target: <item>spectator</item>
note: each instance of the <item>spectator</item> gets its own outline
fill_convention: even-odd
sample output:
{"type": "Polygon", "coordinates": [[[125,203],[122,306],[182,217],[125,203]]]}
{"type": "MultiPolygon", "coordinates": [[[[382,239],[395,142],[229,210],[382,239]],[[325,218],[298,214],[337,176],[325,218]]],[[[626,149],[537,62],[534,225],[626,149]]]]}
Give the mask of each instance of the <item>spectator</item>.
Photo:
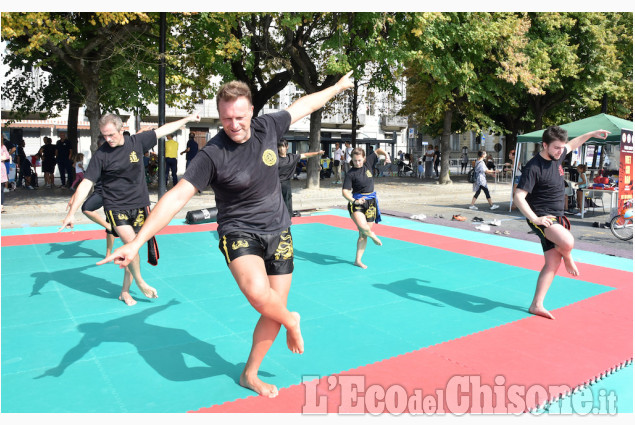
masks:
{"type": "Polygon", "coordinates": [[[486,165],[487,169],[490,170],[496,170],[496,165],[494,161],[493,157],[490,153],[488,156],[487,154],[486,165]]]}
{"type": "Polygon", "coordinates": [[[345,143],[344,154],[344,158],[343,171],[345,175],[350,169],[351,167],[350,161],[351,163],[351,153],[353,149],[351,146],[351,142],[347,141],[345,143]]]}
{"type": "Polygon", "coordinates": [[[437,180],[439,177],[439,168],[441,156],[438,145],[437,144],[434,148],[434,170],[437,180]]]}
{"type": "Polygon", "coordinates": [[[186,148],[183,152],[180,153],[181,155],[185,153],[186,155],[186,169],[188,168],[191,161],[196,155],[198,152],[198,143],[195,139],[195,133],[189,132],[189,137],[186,148]]]}
{"type": "MultiPolygon", "coordinates": [[[[1,147],[1,154],[0,156],[3,163],[9,161],[11,157],[4,143],[3,143],[1,147]]],[[[3,164],[0,170],[0,184],[4,184],[4,183],[8,182],[8,174],[7,169],[3,164]]],[[[1,212],[3,213],[5,212],[4,207],[4,189],[0,194],[0,198],[1,212]]]]}
{"type": "Polygon", "coordinates": [[[74,165],[75,169],[75,178],[71,186],[71,190],[75,190],[76,185],[77,185],[83,180],[84,176],[84,166],[83,164],[84,156],[82,153],[78,153],[75,157],[74,165]]]}
{"type": "Polygon", "coordinates": [[[583,206],[584,198],[584,191],[588,186],[588,181],[586,173],[587,169],[586,164],[581,164],[577,166],[578,177],[577,182],[577,187],[578,187],[576,195],[577,195],[577,202],[578,212],[574,215],[581,216],[581,211],[583,206]]]}
{"type": "Polygon", "coordinates": [[[52,188],[54,184],[54,175],[56,160],[55,154],[56,152],[56,147],[52,143],[52,139],[46,135],[44,138],[44,144],[39,150],[38,154],[42,159],[42,170],[44,174],[44,182],[46,188],[52,188]]]}
{"type": "Polygon", "coordinates": [[[166,167],[165,178],[166,186],[167,186],[170,172],[172,175],[172,182],[174,187],[177,183],[177,170],[178,146],[178,142],[174,140],[174,136],[172,133],[165,142],[165,163],[166,167]]]}
{"type": "MultiPolygon", "coordinates": [[[[13,159],[16,151],[16,147],[7,139],[3,138],[3,145],[8,153],[8,159],[3,159],[3,165],[5,168],[5,172],[8,177],[13,159]]],[[[11,192],[10,184],[8,178],[4,183],[3,193],[11,192]]]]}
{"type": "Polygon", "coordinates": [[[336,141],[333,162],[333,168],[335,175],[336,181],[332,184],[341,184],[341,164],[342,160],[345,155],[340,147],[340,143],[336,141]]]}
{"type": "Polygon", "coordinates": [[[425,152],[425,177],[428,178],[432,178],[433,167],[434,159],[434,152],[435,152],[432,146],[433,145],[428,145],[427,149],[425,152]]]}
{"type": "Polygon", "coordinates": [[[72,147],[70,141],[66,137],[66,133],[60,133],[60,138],[56,144],[56,151],[55,155],[61,182],[60,188],[66,188],[72,183],[71,178],[72,160],[71,160],[73,153],[72,147]],[[66,181],[68,176],[68,182],[66,181]]]}
{"type": "Polygon", "coordinates": [[[18,162],[20,174],[19,181],[24,180],[24,184],[26,189],[33,190],[34,188],[31,181],[32,177],[31,163],[26,156],[24,149],[25,145],[25,140],[20,140],[18,144],[18,162]]]}
{"type": "Polygon", "coordinates": [[[467,147],[463,147],[462,150],[460,164],[461,162],[461,174],[465,174],[467,171],[467,167],[469,160],[468,155],[468,151],[467,147]]]}
{"type": "Polygon", "coordinates": [[[477,210],[479,209],[474,205],[482,190],[485,194],[491,210],[499,208],[498,204],[493,204],[487,187],[486,174],[495,175],[497,171],[487,169],[484,162],[486,155],[486,151],[479,151],[477,161],[475,165],[475,176],[476,180],[473,184],[473,189],[475,194],[468,209],[477,210]]]}

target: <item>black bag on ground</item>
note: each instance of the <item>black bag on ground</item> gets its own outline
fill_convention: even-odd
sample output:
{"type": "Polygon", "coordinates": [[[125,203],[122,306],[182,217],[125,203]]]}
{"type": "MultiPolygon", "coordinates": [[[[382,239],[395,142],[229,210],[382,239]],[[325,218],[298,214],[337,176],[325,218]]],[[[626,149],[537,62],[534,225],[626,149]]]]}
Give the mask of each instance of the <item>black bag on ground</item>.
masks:
{"type": "Polygon", "coordinates": [[[216,222],[218,209],[215,207],[211,207],[213,208],[208,208],[197,210],[188,211],[186,215],[186,224],[199,224],[211,222],[216,222]]]}

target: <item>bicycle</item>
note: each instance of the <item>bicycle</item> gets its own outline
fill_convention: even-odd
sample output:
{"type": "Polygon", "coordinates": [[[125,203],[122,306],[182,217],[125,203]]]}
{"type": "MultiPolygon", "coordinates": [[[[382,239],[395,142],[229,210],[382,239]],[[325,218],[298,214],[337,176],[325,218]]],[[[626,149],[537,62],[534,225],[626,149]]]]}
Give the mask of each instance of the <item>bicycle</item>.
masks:
{"type": "Polygon", "coordinates": [[[610,224],[610,229],[614,236],[621,240],[629,240],[633,238],[633,221],[632,200],[628,200],[624,202],[624,207],[620,214],[612,218],[610,224]]]}

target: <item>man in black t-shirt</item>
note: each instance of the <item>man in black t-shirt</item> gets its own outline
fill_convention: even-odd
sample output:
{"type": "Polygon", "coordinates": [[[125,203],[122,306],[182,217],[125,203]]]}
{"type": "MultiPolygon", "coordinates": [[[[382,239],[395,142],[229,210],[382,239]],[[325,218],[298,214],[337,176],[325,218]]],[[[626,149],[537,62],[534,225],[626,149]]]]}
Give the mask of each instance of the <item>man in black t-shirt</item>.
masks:
{"type": "Polygon", "coordinates": [[[72,158],[73,152],[71,142],[66,137],[66,133],[60,133],[60,138],[56,144],[56,151],[55,155],[61,182],[60,188],[70,187],[73,180],[72,178],[73,164],[72,158]],[[65,181],[68,175],[68,183],[65,181]]]}
{"type": "Polygon", "coordinates": [[[126,265],[134,258],[142,245],[166,225],[197,192],[210,185],[214,191],[218,216],[219,247],[237,284],[250,303],[261,315],[254,331],[251,352],[239,380],[241,385],[267,397],[275,397],[278,393],[277,386],[260,381],[258,374],[260,365],[282,326],[287,329],[287,346],[293,353],[303,353],[304,344],[300,329],[300,314],[289,311],[286,306],[293,270],[293,246],[289,227],[291,222],[282,197],[278,172],[277,143],[293,123],[321,108],[333,97],[344,90],[352,88],[351,71],[332,86],[298,99],[285,110],[253,118],[253,107],[249,87],[244,83],[236,81],[221,86],[217,95],[217,105],[223,129],[200,150],[177,185],[161,198],[135,239],[117,250],[98,264],[114,260],[117,264],[126,265]]]}
{"type": "MultiPolygon", "coordinates": [[[[122,119],[115,114],[106,114],[99,121],[100,130],[105,142],[94,153],[87,167],[84,178],[77,188],[68,213],[64,220],[60,231],[67,227],[73,228],[75,213],[87,197],[96,182],[101,181],[104,210],[108,221],[124,243],[132,241],[148,215],[150,202],[142,159],[144,153],[156,145],[157,139],[173,133],[190,121],[197,121],[201,118],[196,114],[162,126],[155,130],[141,132],[131,136],[124,135],[122,119]]],[[[130,306],[136,304],[129,291],[133,278],[144,295],[149,298],[158,298],[157,291],[143,280],[140,271],[140,262],[138,254],[126,267],[120,299],[130,306]]]]}
{"type": "Polygon", "coordinates": [[[180,153],[181,155],[185,153],[186,155],[186,169],[189,167],[191,160],[195,157],[198,152],[198,143],[195,139],[195,134],[191,132],[189,134],[189,139],[186,146],[186,149],[180,153]]]}
{"type": "Polygon", "coordinates": [[[279,157],[278,164],[278,170],[281,187],[282,195],[290,217],[293,217],[292,194],[290,181],[296,171],[296,167],[299,161],[316,155],[320,155],[324,153],[324,149],[317,152],[310,152],[299,154],[288,153],[288,142],[282,138],[278,143],[278,153],[279,157]]]}
{"type": "Polygon", "coordinates": [[[577,277],[579,273],[571,254],[575,241],[569,230],[569,223],[564,214],[564,171],[561,165],[567,153],[575,150],[591,138],[605,140],[609,133],[603,129],[581,135],[568,142],[567,130],[554,126],[546,129],[542,137],[542,151],[527,162],[524,168],[514,196],[514,202],[526,218],[533,231],[540,237],[545,259],[545,263],[539,275],[533,301],[529,309],[530,313],[553,319],[553,315],[544,307],[543,301],[562,260],[568,273],[577,277]]]}

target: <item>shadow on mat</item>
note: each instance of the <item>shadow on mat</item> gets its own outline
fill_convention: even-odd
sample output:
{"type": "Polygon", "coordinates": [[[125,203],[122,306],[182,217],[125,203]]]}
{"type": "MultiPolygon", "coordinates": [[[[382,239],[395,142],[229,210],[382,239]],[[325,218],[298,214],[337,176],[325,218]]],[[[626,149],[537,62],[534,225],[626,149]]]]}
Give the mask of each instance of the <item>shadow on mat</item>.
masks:
{"type": "Polygon", "coordinates": [[[466,311],[476,313],[481,313],[489,311],[499,307],[519,311],[527,314],[527,309],[517,306],[493,301],[489,299],[456,291],[452,291],[436,287],[428,286],[420,284],[419,282],[429,282],[423,280],[411,278],[397,281],[387,284],[374,284],[373,286],[390,292],[401,297],[415,301],[424,303],[443,308],[443,304],[466,311]],[[417,295],[438,301],[441,303],[427,301],[411,295],[417,295]]]}
{"type": "Polygon", "coordinates": [[[217,354],[214,345],[197,339],[188,332],[182,329],[162,327],[146,323],[147,318],[179,303],[176,299],[164,305],[148,308],[140,312],[101,323],[93,322],[79,324],[77,328],[84,335],[77,345],[69,350],[63,357],[59,365],[34,378],[57,377],[61,376],[67,368],[84,357],[89,351],[103,343],[124,343],[134,345],[139,355],[160,375],[169,381],[189,381],[221,375],[226,375],[238,382],[242,368],[227,361],[217,354]],[[193,366],[186,364],[184,354],[193,357],[207,366],[193,366]]]}
{"type": "Polygon", "coordinates": [[[105,255],[105,249],[103,253],[99,253],[93,249],[85,248],[80,245],[86,241],[76,241],[78,242],[66,243],[56,243],[50,244],[50,250],[44,255],[51,255],[61,250],[61,254],[57,257],[58,259],[79,258],[103,258],[105,255]]]}
{"type": "MultiPolygon", "coordinates": [[[[47,284],[52,281],[57,282],[71,289],[75,290],[99,297],[117,300],[121,292],[122,286],[111,282],[105,279],[84,273],[85,270],[98,266],[92,264],[86,266],[70,269],[66,269],[54,272],[38,272],[32,273],[31,277],[35,279],[30,296],[41,295],[40,290],[47,284]]],[[[141,297],[133,296],[133,298],[139,302],[150,302],[141,295],[141,297]]]]}
{"type": "Polygon", "coordinates": [[[341,256],[337,256],[324,254],[316,252],[308,252],[299,250],[294,247],[294,251],[293,253],[295,258],[303,259],[319,265],[324,265],[343,264],[348,263],[354,265],[354,261],[349,261],[343,260],[341,256]]]}

